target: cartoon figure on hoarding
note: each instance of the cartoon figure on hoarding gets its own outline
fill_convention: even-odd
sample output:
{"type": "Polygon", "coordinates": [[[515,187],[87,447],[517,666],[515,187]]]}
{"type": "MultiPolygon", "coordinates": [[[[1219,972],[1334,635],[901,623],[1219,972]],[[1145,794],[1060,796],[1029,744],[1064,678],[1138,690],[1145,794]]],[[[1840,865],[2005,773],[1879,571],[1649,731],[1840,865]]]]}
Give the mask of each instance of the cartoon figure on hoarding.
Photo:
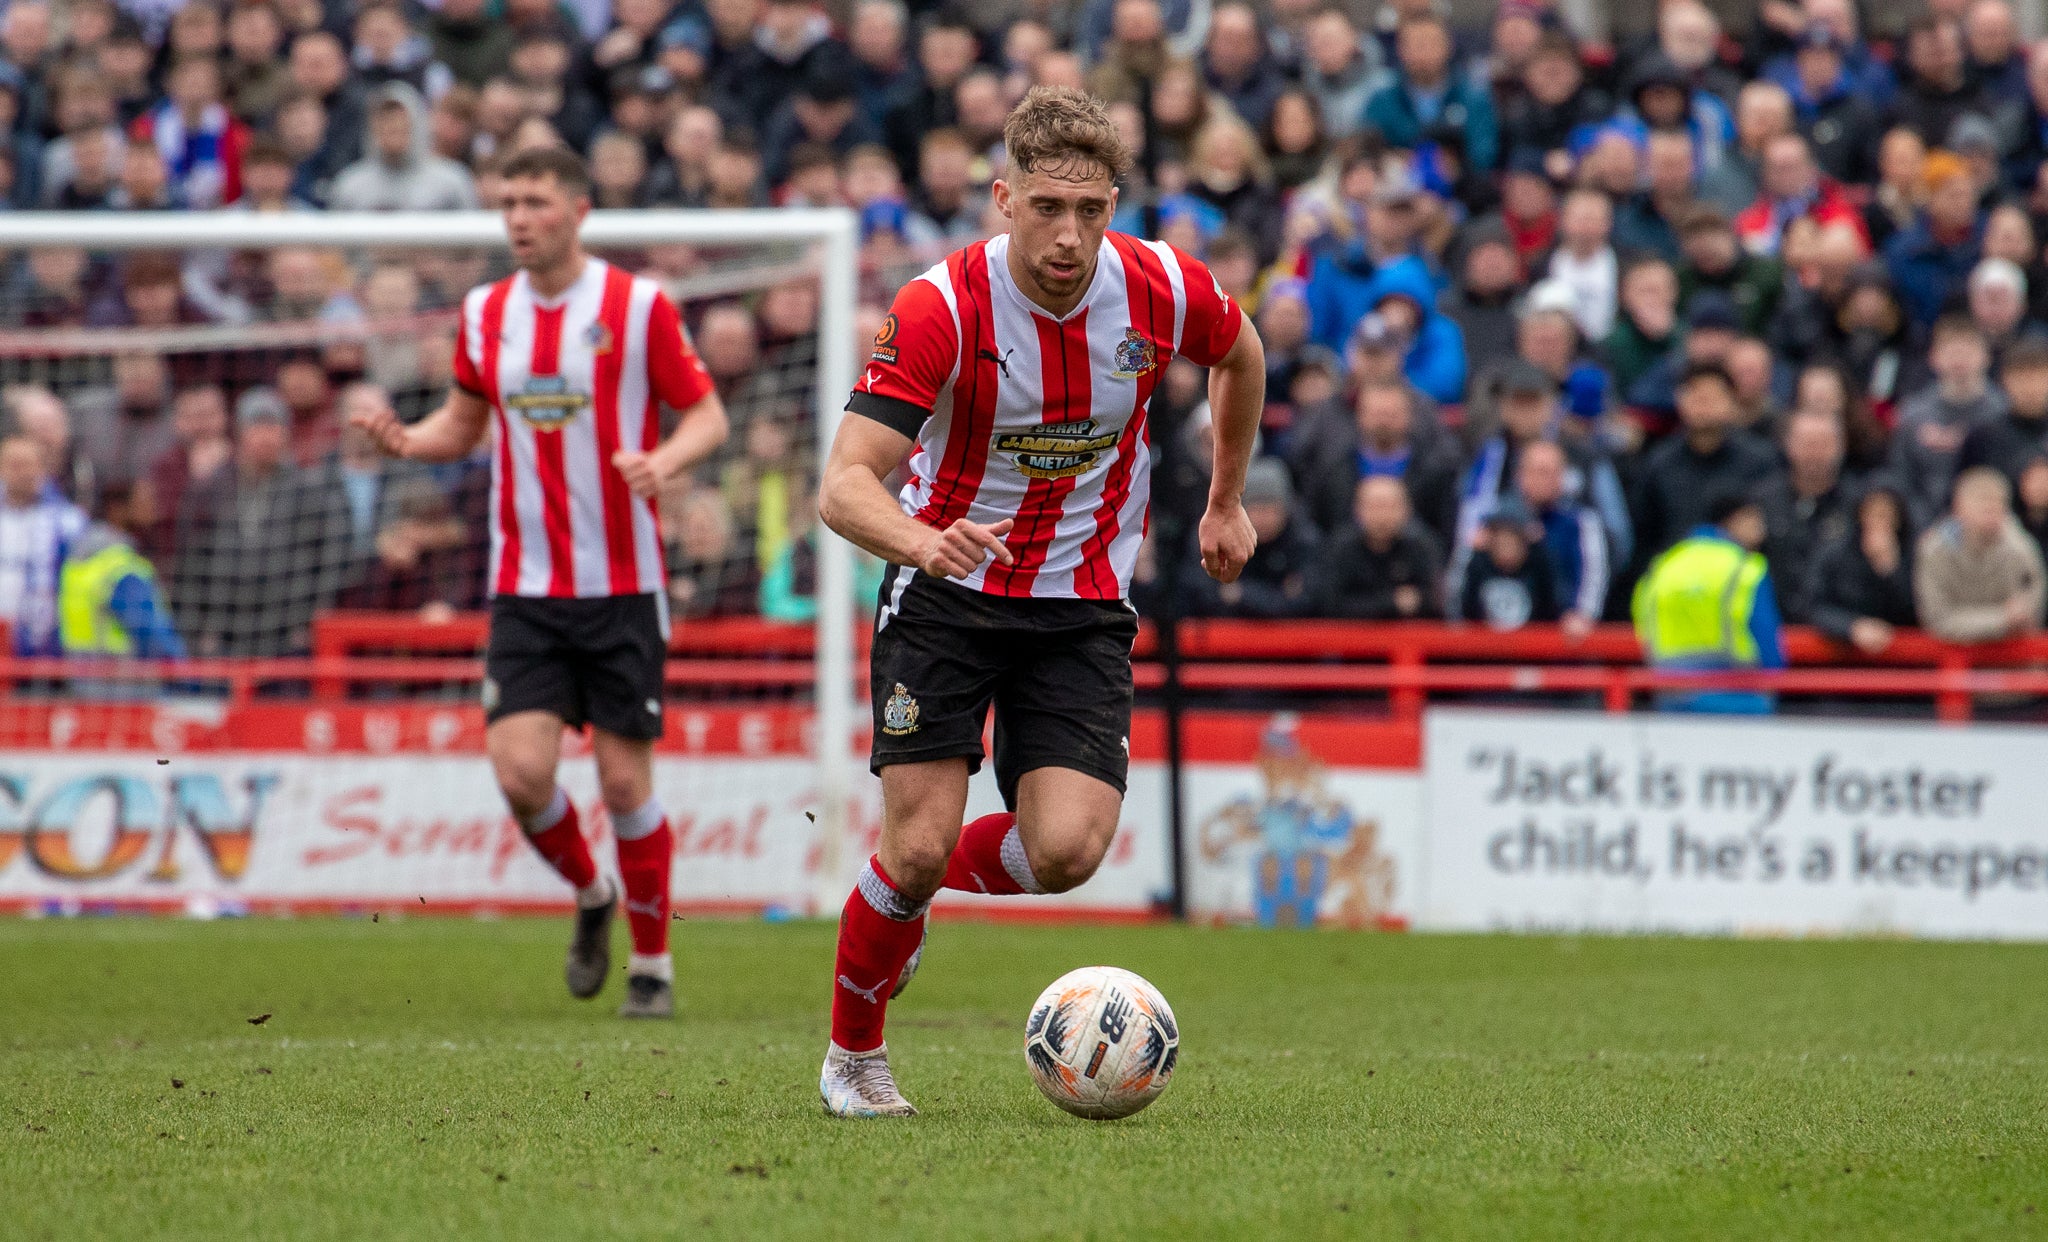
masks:
{"type": "Polygon", "coordinates": [[[1299,718],[1290,712],[1273,716],[1263,734],[1257,759],[1264,793],[1237,798],[1212,814],[1200,825],[1199,842],[1204,861],[1218,864],[1251,845],[1253,915],[1260,926],[1310,926],[1322,921],[1347,926],[1370,926],[1383,920],[1391,910],[1394,888],[1394,862],[1378,849],[1378,822],[1357,817],[1327,790],[1323,763],[1305,750],[1299,737],[1299,718]]]}

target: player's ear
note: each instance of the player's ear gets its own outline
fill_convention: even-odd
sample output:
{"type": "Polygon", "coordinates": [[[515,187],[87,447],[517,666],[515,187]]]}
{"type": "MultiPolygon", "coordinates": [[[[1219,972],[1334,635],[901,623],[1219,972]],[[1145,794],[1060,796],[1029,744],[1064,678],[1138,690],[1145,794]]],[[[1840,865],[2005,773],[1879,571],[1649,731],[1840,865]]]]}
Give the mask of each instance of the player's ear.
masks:
{"type": "Polygon", "coordinates": [[[998,178],[992,183],[991,190],[993,200],[999,212],[1006,218],[1010,218],[1012,214],[1011,192],[1005,180],[998,178]]]}

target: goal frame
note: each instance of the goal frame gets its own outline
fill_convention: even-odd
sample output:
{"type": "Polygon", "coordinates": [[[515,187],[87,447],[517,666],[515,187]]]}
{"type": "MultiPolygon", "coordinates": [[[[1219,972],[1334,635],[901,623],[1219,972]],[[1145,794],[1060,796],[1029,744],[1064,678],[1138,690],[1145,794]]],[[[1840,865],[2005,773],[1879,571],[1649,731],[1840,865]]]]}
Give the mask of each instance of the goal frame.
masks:
{"type": "MultiPolygon", "coordinates": [[[[268,249],[293,246],[424,250],[441,247],[505,252],[507,245],[500,215],[478,210],[453,212],[301,212],[266,214],[217,212],[0,212],[0,250],[77,247],[90,251],[268,249]]],[[[672,244],[809,243],[817,247],[820,293],[814,415],[820,476],[855,376],[858,217],[846,208],[593,210],[582,223],[581,240],[591,249],[672,244]]],[[[849,832],[855,775],[854,656],[853,548],[821,523],[818,528],[817,617],[815,624],[813,761],[818,785],[817,827],[821,849],[813,905],[827,913],[844,894],[842,844],[849,832]]]]}

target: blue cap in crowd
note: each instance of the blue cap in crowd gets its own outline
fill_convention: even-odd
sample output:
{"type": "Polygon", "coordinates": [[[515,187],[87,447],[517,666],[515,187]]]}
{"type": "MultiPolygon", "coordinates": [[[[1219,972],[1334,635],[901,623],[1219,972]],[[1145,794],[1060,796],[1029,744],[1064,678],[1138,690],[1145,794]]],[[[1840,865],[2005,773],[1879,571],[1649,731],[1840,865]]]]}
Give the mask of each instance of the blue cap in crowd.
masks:
{"type": "Polygon", "coordinates": [[[880,232],[891,232],[901,239],[905,237],[910,212],[902,202],[891,199],[878,199],[865,206],[860,213],[861,240],[865,242],[880,232]]]}
{"type": "Polygon", "coordinates": [[[1205,240],[1211,240],[1223,230],[1227,222],[1222,212],[1213,205],[1190,194],[1181,193],[1164,196],[1160,201],[1157,210],[1159,228],[1163,229],[1183,219],[1191,219],[1205,240]]]}

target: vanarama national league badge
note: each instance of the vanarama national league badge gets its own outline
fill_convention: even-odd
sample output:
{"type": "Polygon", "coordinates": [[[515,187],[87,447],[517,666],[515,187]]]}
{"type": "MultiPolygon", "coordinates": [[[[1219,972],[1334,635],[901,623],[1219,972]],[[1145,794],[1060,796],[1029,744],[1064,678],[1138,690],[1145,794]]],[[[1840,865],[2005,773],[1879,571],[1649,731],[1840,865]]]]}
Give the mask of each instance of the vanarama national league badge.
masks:
{"type": "Polygon", "coordinates": [[[898,362],[898,349],[894,343],[899,329],[898,317],[892,312],[887,316],[875,337],[871,359],[876,362],[893,365],[898,362]]]}
{"type": "Polygon", "coordinates": [[[907,735],[919,729],[919,704],[901,682],[895,684],[890,698],[885,702],[883,716],[883,732],[893,736],[907,735]]]}
{"type": "Polygon", "coordinates": [[[1127,328],[1124,340],[1116,346],[1114,356],[1117,367],[1115,375],[1121,378],[1131,378],[1145,374],[1159,365],[1156,346],[1152,341],[1134,328],[1127,328]]]}

